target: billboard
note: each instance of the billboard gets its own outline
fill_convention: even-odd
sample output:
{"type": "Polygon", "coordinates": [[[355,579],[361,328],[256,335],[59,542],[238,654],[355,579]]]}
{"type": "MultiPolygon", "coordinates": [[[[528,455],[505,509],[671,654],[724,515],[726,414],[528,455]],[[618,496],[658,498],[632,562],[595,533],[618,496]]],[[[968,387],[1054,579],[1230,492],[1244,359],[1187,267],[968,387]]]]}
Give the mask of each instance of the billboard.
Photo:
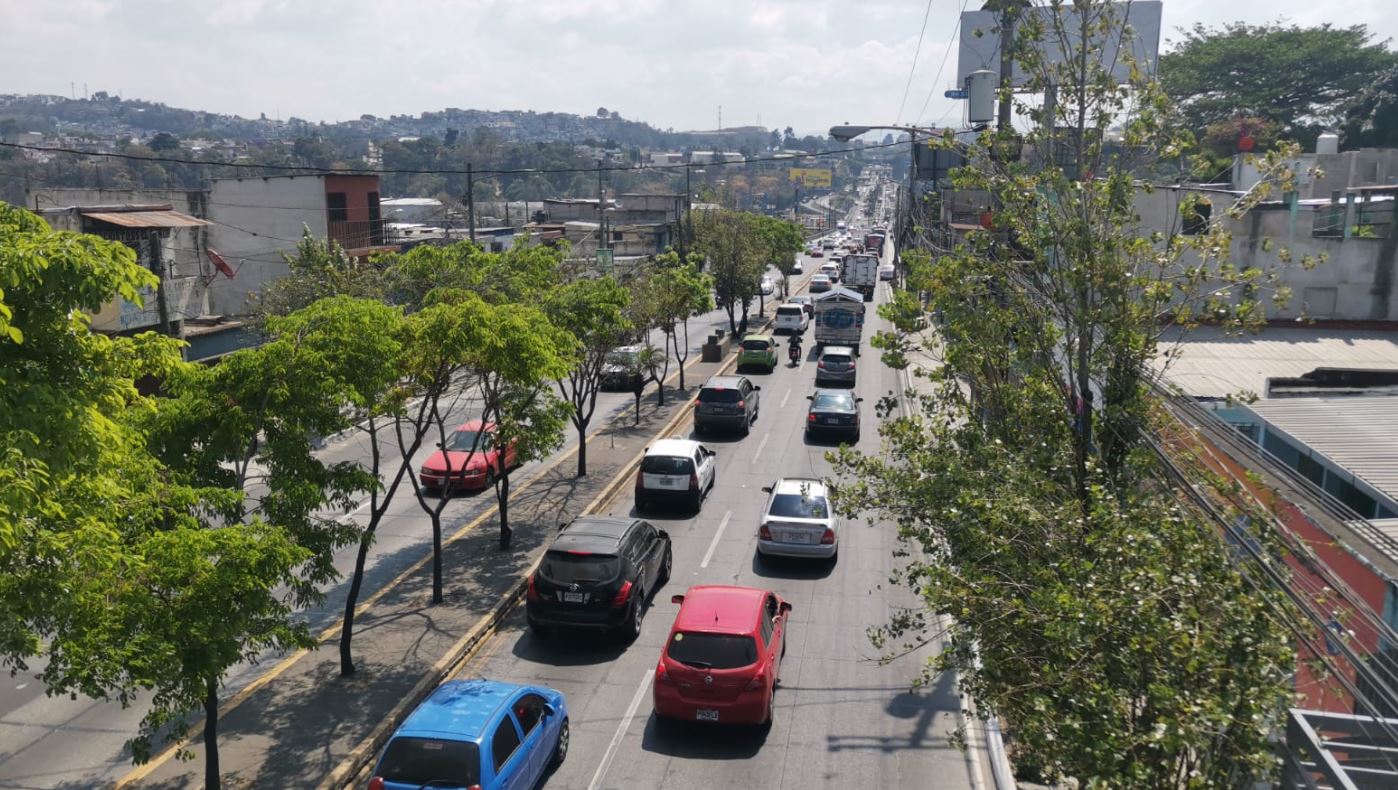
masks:
{"type": "MultiPolygon", "coordinates": [[[[1133,56],[1141,70],[1154,75],[1157,65],[1161,27],[1162,3],[1158,0],[1134,0],[1112,4],[1111,31],[1099,31],[1090,43],[1090,55],[1120,83],[1125,83],[1129,75],[1128,53],[1133,56]],[[1122,25],[1123,17],[1130,34],[1122,25]]],[[[957,88],[965,88],[967,76],[980,69],[999,73],[999,16],[995,11],[964,11],[960,18],[960,44],[958,58],[957,88]]],[[[1064,4],[1062,12],[1067,23],[1066,43],[1056,40],[1040,40],[1039,47],[1048,63],[1064,61],[1063,43],[1071,50],[1080,50],[1082,37],[1076,33],[1080,25],[1071,9],[1072,4],[1064,4]]],[[[1027,12],[1039,18],[1047,30],[1054,11],[1049,6],[1037,6],[1027,12]]],[[[1029,80],[1017,62],[1013,68],[1013,86],[1022,88],[1029,80]]],[[[1099,24],[1103,21],[1100,17],[1092,21],[1099,24]]],[[[1054,39],[1050,32],[1046,38],[1054,39]]]]}
{"type": "Polygon", "coordinates": [[[789,180],[799,182],[805,187],[822,188],[830,188],[832,184],[832,173],[831,169],[809,168],[798,168],[792,167],[789,172],[789,180]]]}

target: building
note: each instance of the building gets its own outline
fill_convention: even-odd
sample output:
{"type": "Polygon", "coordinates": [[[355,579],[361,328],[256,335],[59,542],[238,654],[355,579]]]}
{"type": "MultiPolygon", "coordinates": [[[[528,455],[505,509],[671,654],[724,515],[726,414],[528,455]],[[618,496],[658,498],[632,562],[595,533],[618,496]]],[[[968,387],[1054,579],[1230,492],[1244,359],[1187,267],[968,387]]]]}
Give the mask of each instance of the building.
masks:
{"type": "Polygon", "coordinates": [[[209,205],[213,224],[208,244],[235,267],[238,276],[210,283],[209,298],[211,312],[227,315],[245,315],[252,311],[251,300],[268,284],[290,272],[283,255],[293,251],[305,232],[317,239],[332,239],[355,258],[396,249],[385,237],[378,176],[325,174],[215,179],[209,191],[209,205]]]}
{"type": "Polygon", "coordinates": [[[696,151],[692,151],[689,156],[689,163],[694,164],[733,163],[742,163],[747,159],[741,152],[696,151]]]}

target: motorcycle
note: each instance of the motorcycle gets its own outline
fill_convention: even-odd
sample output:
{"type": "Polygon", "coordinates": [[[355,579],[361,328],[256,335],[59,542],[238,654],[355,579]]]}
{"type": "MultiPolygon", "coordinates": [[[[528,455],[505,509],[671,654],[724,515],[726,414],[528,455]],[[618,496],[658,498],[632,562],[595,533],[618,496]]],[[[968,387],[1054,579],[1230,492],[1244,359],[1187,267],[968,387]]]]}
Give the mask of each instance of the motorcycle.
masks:
{"type": "Polygon", "coordinates": [[[791,364],[794,367],[799,365],[802,354],[802,347],[798,344],[790,344],[788,353],[791,364]]]}

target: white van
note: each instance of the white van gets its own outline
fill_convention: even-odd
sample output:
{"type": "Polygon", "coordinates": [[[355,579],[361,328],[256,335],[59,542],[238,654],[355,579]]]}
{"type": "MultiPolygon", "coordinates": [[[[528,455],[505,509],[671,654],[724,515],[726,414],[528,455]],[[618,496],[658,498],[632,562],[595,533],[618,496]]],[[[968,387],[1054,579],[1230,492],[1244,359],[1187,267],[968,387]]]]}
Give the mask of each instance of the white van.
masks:
{"type": "Polygon", "coordinates": [[[804,334],[808,326],[809,319],[803,306],[798,303],[788,303],[777,306],[774,328],[774,333],[804,334]]]}

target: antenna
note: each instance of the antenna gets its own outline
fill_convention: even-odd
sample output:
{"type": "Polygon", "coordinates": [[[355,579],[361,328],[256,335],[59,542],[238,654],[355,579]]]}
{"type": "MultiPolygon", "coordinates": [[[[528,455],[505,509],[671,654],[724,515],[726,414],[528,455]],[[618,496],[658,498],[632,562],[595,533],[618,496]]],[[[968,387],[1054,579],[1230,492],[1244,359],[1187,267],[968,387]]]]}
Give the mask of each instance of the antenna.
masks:
{"type": "Polygon", "coordinates": [[[718,130],[722,130],[722,109],[721,104],[718,107],[718,130]]]}

